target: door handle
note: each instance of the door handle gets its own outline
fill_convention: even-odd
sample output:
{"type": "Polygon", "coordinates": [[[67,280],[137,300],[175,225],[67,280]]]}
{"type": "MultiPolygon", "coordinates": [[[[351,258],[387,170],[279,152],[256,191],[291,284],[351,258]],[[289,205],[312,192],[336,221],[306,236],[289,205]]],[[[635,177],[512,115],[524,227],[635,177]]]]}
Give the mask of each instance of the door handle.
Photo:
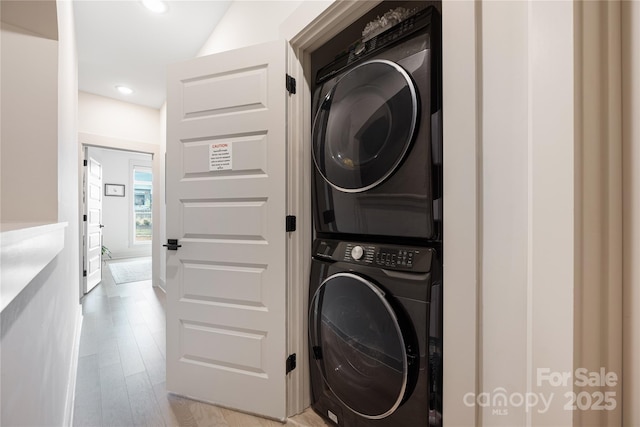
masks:
{"type": "Polygon", "coordinates": [[[176,250],[183,246],[178,244],[178,239],[168,239],[166,244],[162,245],[165,247],[167,247],[168,250],[176,250]]]}
{"type": "Polygon", "coordinates": [[[100,223],[99,228],[104,228],[105,227],[102,223],[101,225],[100,223]]]}

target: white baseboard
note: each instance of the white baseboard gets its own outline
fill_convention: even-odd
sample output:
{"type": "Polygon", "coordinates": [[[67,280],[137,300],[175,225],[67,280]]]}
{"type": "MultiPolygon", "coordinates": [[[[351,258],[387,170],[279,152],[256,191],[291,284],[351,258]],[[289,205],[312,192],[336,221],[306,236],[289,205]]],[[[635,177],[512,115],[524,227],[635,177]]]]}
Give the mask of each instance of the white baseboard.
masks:
{"type": "Polygon", "coordinates": [[[110,257],[102,260],[107,261],[114,260],[112,261],[122,260],[126,260],[136,258],[142,258],[151,257],[151,255],[150,254],[138,253],[130,253],[128,254],[123,254],[113,255],[111,259],[110,257]]]}
{"type": "Polygon", "coordinates": [[[127,258],[148,257],[152,256],[151,246],[147,248],[135,249],[131,250],[127,250],[112,252],[112,259],[123,259],[127,258]]]}
{"type": "Polygon", "coordinates": [[[159,278],[157,282],[157,287],[159,287],[166,295],[166,281],[161,278],[159,278]]]}
{"type": "Polygon", "coordinates": [[[67,388],[64,418],[64,426],[72,427],[76,384],[79,353],[80,341],[83,321],[82,306],[80,303],[78,306],[75,325],[75,331],[72,352],[72,357],[67,388]]]}

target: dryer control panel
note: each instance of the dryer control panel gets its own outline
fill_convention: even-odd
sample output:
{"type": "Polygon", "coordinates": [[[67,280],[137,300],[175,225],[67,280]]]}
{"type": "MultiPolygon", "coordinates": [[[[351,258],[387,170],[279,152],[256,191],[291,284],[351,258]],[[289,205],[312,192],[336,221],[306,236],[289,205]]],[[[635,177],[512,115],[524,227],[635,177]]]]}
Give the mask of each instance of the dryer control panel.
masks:
{"type": "MultiPolygon", "coordinates": [[[[413,15],[385,30],[383,32],[365,40],[361,39],[355,41],[344,51],[338,54],[332,62],[324,66],[317,72],[316,79],[316,84],[319,84],[333,77],[352,64],[375,54],[385,48],[408,39],[414,33],[418,33],[427,27],[432,28],[439,25],[439,14],[435,7],[431,6],[417,12],[413,15]]],[[[431,39],[427,37],[428,47],[431,47],[431,39]]]]}
{"type": "Polygon", "coordinates": [[[433,249],[425,247],[408,247],[397,245],[382,245],[367,243],[350,242],[325,239],[319,239],[314,242],[313,256],[319,259],[374,266],[390,270],[421,272],[426,272],[430,271],[432,253],[433,249]]]}

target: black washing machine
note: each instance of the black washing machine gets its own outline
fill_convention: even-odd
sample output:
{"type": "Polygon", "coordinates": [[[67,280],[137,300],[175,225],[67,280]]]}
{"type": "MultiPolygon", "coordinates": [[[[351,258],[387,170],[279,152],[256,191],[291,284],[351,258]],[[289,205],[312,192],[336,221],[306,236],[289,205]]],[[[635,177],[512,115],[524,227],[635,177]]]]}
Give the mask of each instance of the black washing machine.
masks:
{"type": "Polygon", "coordinates": [[[318,71],[313,103],[312,151],[314,164],[314,222],[316,233],[329,237],[333,234],[351,234],[348,238],[380,241],[380,237],[408,238],[424,240],[440,240],[442,211],[442,166],[440,40],[440,17],[435,7],[428,7],[371,39],[354,43],[348,50],[318,71]]]}
{"type": "Polygon", "coordinates": [[[340,427],[410,427],[442,425],[442,293],[441,266],[435,250],[428,248],[348,242],[318,238],[314,243],[309,300],[309,325],[310,369],[312,389],[312,409],[340,427]]]}

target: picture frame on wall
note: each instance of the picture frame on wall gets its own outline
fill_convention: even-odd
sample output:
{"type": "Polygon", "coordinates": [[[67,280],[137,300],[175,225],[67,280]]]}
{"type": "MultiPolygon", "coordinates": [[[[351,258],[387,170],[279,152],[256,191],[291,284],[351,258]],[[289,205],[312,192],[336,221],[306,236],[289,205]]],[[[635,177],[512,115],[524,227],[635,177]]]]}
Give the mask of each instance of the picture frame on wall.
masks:
{"type": "Polygon", "coordinates": [[[105,184],[105,196],[111,196],[124,197],[125,195],[125,185],[119,184],[105,184]]]}

